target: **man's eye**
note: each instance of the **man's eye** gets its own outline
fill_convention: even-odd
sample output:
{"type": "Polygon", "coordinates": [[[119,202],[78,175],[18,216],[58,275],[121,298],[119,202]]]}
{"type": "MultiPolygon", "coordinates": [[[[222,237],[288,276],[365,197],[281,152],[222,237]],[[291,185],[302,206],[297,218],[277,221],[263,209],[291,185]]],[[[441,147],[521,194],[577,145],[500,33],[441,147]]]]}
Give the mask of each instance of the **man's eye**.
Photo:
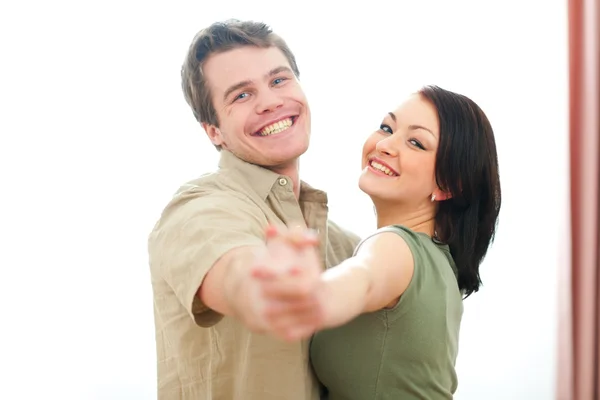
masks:
{"type": "Polygon", "coordinates": [[[248,93],[244,92],[242,93],[241,93],[237,96],[235,97],[234,101],[235,101],[246,98],[248,95],[248,93]]]}

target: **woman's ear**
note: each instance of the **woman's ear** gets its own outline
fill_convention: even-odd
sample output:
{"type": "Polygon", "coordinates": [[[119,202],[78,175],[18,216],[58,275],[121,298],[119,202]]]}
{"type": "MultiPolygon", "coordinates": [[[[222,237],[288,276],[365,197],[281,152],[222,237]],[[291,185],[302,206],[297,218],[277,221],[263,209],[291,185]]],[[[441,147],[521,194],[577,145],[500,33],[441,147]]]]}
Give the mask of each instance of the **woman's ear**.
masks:
{"type": "Polygon", "coordinates": [[[441,189],[437,188],[436,188],[432,194],[431,199],[431,201],[441,201],[449,199],[452,197],[450,193],[442,191],[441,189]]]}

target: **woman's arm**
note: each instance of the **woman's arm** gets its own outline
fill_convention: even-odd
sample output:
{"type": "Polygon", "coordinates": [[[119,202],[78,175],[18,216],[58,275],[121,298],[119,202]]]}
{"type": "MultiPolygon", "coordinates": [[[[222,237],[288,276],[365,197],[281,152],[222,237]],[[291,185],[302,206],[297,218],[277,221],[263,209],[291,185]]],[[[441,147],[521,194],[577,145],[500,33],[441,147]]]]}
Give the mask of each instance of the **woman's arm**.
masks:
{"type": "Polygon", "coordinates": [[[412,278],[414,269],[414,262],[411,251],[403,238],[394,232],[382,232],[366,240],[362,245],[355,256],[334,267],[327,270],[321,276],[323,287],[322,291],[324,307],[324,327],[333,327],[341,325],[366,312],[370,312],[393,306],[406,289],[412,278]]]}

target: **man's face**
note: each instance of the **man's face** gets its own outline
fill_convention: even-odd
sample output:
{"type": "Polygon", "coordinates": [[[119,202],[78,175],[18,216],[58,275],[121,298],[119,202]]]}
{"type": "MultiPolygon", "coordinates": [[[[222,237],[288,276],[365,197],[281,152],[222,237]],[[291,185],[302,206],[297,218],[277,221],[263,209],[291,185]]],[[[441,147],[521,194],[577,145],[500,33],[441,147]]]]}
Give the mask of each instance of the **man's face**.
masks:
{"type": "Polygon", "coordinates": [[[310,112],[305,95],[285,56],[277,47],[263,48],[246,46],[228,51],[211,55],[204,65],[203,71],[210,90],[220,126],[202,124],[213,144],[221,146],[245,161],[269,168],[282,168],[292,163],[308,149],[310,134],[310,112]]]}

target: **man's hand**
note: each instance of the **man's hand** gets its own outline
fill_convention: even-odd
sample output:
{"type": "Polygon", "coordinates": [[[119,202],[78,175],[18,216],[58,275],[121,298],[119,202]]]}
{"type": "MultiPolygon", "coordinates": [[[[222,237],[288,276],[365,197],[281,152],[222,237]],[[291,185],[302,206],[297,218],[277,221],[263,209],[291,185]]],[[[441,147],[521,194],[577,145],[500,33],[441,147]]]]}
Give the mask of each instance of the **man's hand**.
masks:
{"type": "Polygon", "coordinates": [[[262,309],[259,313],[262,324],[268,332],[284,340],[293,341],[308,337],[321,327],[324,319],[322,272],[317,246],[318,242],[316,235],[311,231],[298,228],[292,229],[276,229],[272,227],[267,230],[267,248],[266,253],[257,259],[252,270],[252,279],[257,285],[257,291],[256,296],[262,309]]]}

